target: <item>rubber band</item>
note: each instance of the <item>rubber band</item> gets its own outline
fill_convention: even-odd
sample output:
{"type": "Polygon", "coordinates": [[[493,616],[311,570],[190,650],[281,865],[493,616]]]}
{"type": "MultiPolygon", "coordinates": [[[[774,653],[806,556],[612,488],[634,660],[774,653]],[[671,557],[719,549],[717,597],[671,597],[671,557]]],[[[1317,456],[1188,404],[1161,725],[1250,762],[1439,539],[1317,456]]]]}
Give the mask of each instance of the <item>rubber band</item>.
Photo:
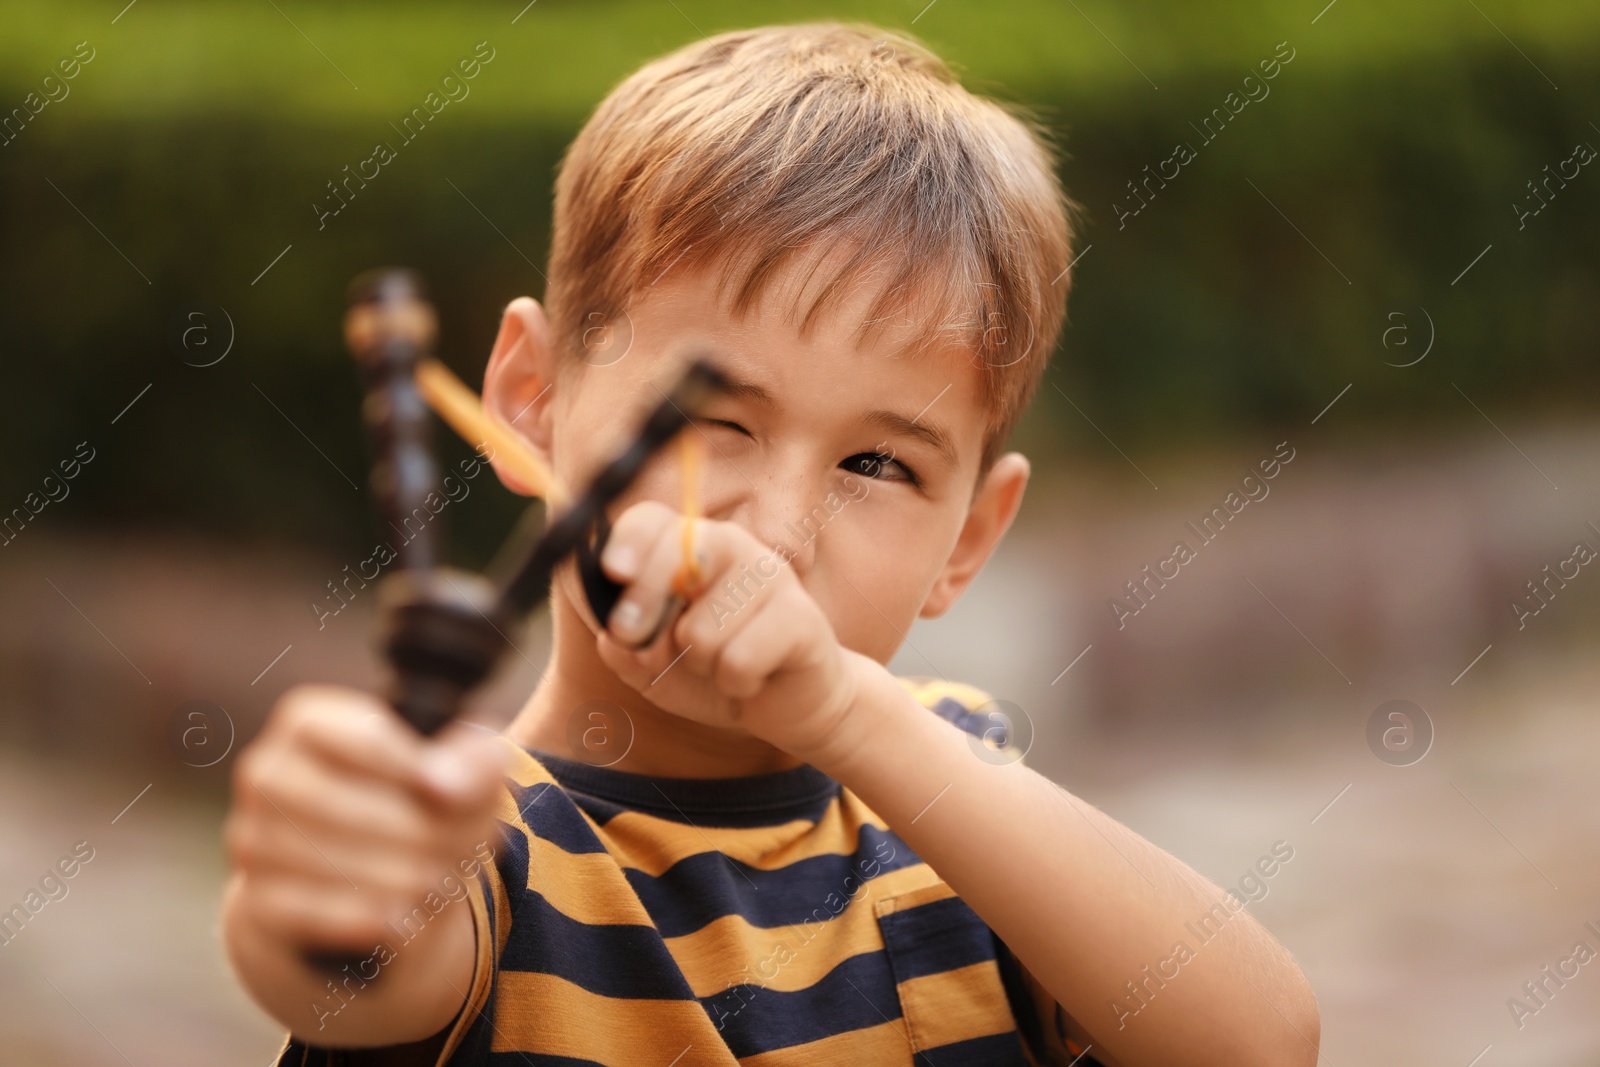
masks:
{"type": "Polygon", "coordinates": [[[673,577],[672,586],[673,593],[687,601],[694,599],[701,591],[702,583],[701,560],[696,548],[695,530],[700,516],[700,485],[703,462],[703,444],[698,433],[685,431],[680,434],[680,479],[683,517],[681,539],[682,562],[673,577]]]}

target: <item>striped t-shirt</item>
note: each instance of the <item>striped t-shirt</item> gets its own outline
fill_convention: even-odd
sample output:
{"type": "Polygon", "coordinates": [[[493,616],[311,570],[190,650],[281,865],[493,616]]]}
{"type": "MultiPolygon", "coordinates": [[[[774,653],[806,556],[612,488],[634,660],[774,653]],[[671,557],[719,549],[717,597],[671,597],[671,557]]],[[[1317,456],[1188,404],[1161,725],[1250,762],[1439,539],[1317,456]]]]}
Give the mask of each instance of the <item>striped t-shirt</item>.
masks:
{"type": "MultiPolygon", "coordinates": [[[[536,1067],[733,1067],[1044,1065],[1096,1065],[1065,1037],[1062,1011],[985,923],[856,795],[811,765],[735,779],[679,779],[634,774],[527,750],[505,741],[513,753],[494,864],[482,867],[470,902],[479,938],[473,985],[438,1062],[441,1067],[532,1065],[536,1067]]],[[[988,697],[965,685],[923,679],[901,680],[923,705],[974,735],[994,734],[998,721],[979,710],[988,697]]],[[[341,1055],[290,1039],[278,1067],[340,1064],[341,1055]]]]}

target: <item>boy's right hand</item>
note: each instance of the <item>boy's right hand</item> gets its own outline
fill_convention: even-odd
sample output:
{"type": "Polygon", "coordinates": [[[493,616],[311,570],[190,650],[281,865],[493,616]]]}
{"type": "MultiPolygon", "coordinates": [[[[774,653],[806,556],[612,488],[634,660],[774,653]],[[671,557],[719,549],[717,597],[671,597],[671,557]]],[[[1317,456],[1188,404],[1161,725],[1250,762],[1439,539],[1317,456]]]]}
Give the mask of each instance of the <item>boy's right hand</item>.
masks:
{"type": "Polygon", "coordinates": [[[398,944],[393,922],[412,914],[430,892],[444,896],[447,876],[464,883],[462,864],[495,845],[494,819],[505,766],[502,744],[486,731],[453,722],[432,738],[423,738],[382,701],[359,690],[303,685],[281,696],[259,737],[241,754],[234,771],[232,808],[224,831],[232,872],[224,918],[236,967],[263,1005],[298,1032],[304,1020],[284,1018],[276,1008],[294,1002],[301,991],[277,988],[320,977],[308,968],[290,966],[288,957],[310,951],[370,955],[380,942],[397,948],[395,963],[383,968],[392,988],[401,970],[417,975],[425,958],[435,963],[472,959],[471,920],[465,900],[452,901],[414,943],[398,944]]]}

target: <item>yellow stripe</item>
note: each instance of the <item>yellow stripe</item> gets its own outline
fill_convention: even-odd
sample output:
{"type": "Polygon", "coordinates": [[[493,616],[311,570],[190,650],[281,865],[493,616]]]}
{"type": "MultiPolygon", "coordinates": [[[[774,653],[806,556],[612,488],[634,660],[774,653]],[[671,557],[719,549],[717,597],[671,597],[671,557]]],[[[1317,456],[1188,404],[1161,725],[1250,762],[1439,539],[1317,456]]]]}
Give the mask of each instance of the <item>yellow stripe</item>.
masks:
{"type": "MultiPolygon", "coordinates": [[[[867,824],[886,831],[887,823],[846,789],[824,809],[815,825],[801,818],[770,827],[700,827],[636,811],[625,811],[600,826],[584,812],[584,817],[619,864],[657,877],[679,861],[712,850],[759,869],[774,870],[797,861],[821,855],[852,855],[861,828],[867,824]]],[[[560,787],[547,769],[523,749],[506,739],[512,758],[508,776],[526,789],[547,783],[560,787]]],[[[532,838],[532,832],[508,792],[503,799],[499,817],[532,838]]],[[[539,799],[534,804],[550,803],[550,799],[539,799]]]]}
{"type": "Polygon", "coordinates": [[[683,859],[713,850],[760,870],[775,870],[798,861],[822,855],[853,855],[861,827],[868,824],[884,831],[888,825],[851,793],[844,791],[829,804],[813,828],[807,820],[794,820],[772,827],[700,827],[636,811],[620,813],[597,830],[618,863],[657,877],[683,859]]]}
{"type": "MultiPolygon", "coordinates": [[[[552,803],[554,798],[543,796],[543,789],[560,788],[547,769],[522,748],[501,735],[499,739],[508,753],[505,776],[523,788],[534,790],[534,799],[528,801],[531,810],[540,805],[552,803]]],[[[509,789],[499,795],[498,818],[531,837],[532,832],[517,805],[517,800],[509,789]]]]}
{"type": "Polygon", "coordinates": [[[920,1051],[953,1042],[1012,1031],[1016,1026],[1005,997],[997,963],[989,960],[952,970],[907,980],[898,984],[898,991],[913,1042],[920,1051]]]}
{"type": "Polygon", "coordinates": [[[494,906],[497,917],[496,946],[491,950],[489,942],[489,912],[476,884],[472,885],[468,898],[476,940],[474,971],[463,1008],[458,1014],[439,1056],[439,1062],[445,1062],[454,1052],[487,1002],[497,961],[502,954],[508,933],[507,914],[502,907],[503,895],[498,878],[491,877],[491,883],[494,888],[494,906]]]}
{"type": "Polygon", "coordinates": [[[737,1063],[701,1004],[694,1000],[623,999],[600,996],[556,976],[529,972],[501,971],[491,1050],[584,1058],[614,1067],[675,1062],[676,1067],[729,1066],[737,1063]]]}
{"type": "Polygon", "coordinates": [[[552,907],[573,920],[592,925],[625,923],[653,926],[653,922],[612,856],[604,852],[573,854],[542,838],[529,834],[528,888],[541,894],[552,907]]]}
{"type": "Polygon", "coordinates": [[[967,684],[940,679],[920,677],[898,677],[897,679],[913,696],[930,709],[943,698],[953,699],[964,706],[970,713],[993,698],[989,693],[967,684]]]}
{"type": "MultiPolygon", "coordinates": [[[[825,900],[816,902],[822,917],[812,922],[772,928],[755,927],[740,915],[723,916],[693,933],[664,940],[697,997],[709,997],[745,982],[781,992],[809,988],[850,957],[884,948],[876,915],[884,908],[884,897],[908,893],[918,894],[939,877],[923,862],[867,880],[857,895],[834,916],[825,900]]],[[[954,892],[941,882],[931,888],[954,892]]],[[[838,900],[847,898],[841,887],[838,900]]]]}
{"type": "Polygon", "coordinates": [[[743,1058],[738,1061],[742,1067],[859,1067],[864,1064],[874,1067],[898,1067],[911,1064],[912,1052],[901,1019],[743,1058]]]}
{"type": "Polygon", "coordinates": [[[934,875],[930,884],[926,879],[921,885],[907,887],[905,892],[878,903],[876,910],[879,915],[900,911],[956,896],[954,889],[934,875]]]}
{"type": "MultiPolygon", "coordinates": [[[[528,889],[541,894],[557,910],[577,921],[593,925],[624,923],[654,925],[614,859],[608,852],[570,853],[532,831],[509,791],[503,795],[498,817],[524,835],[528,848],[528,889]]],[[[543,783],[550,783],[546,788],[558,788],[548,771],[524,750],[507,742],[513,754],[508,776],[523,786],[537,788],[543,783]]],[[[503,944],[509,928],[509,913],[500,909],[500,896],[512,887],[503,887],[496,871],[497,915],[505,917],[498,930],[503,944]]],[[[565,803],[556,797],[540,797],[533,805],[565,803]]],[[[591,830],[599,831],[587,815],[583,815],[591,830]]]]}

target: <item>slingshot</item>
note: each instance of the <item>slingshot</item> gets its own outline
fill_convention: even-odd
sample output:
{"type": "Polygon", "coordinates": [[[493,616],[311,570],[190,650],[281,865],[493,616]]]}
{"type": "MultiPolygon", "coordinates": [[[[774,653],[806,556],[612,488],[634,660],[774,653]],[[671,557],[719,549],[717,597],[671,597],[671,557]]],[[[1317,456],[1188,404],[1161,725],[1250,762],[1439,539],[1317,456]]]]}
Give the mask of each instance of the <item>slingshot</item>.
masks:
{"type": "MultiPolygon", "coordinates": [[[[380,646],[393,671],[386,697],[398,713],[422,734],[431,736],[456,716],[468,694],[485,680],[510,643],[504,633],[544,596],[555,567],[575,554],[585,598],[604,627],[623,590],[601,570],[599,558],[611,531],[605,509],[627,490],[651,457],[672,439],[726,382],[708,361],[693,361],[621,451],[576,495],[564,486],[538,453],[508,427],[487,415],[472,392],[431,356],[437,319],[416,273],[383,268],[358,276],[352,283],[344,335],[365,379],[364,420],[373,455],[371,491],[381,518],[401,530],[409,519],[421,519],[420,528],[397,552],[397,570],[380,583],[380,646]],[[551,518],[531,546],[512,541],[503,551],[518,559],[500,582],[442,565],[444,532],[425,504],[441,477],[431,444],[429,405],[471,444],[487,442],[517,478],[546,500],[551,518]]],[[[692,591],[700,581],[693,545],[698,455],[693,443],[685,446],[685,564],[673,588],[692,591]]],[[[312,964],[336,971],[351,960],[340,953],[309,952],[312,964]]]]}

